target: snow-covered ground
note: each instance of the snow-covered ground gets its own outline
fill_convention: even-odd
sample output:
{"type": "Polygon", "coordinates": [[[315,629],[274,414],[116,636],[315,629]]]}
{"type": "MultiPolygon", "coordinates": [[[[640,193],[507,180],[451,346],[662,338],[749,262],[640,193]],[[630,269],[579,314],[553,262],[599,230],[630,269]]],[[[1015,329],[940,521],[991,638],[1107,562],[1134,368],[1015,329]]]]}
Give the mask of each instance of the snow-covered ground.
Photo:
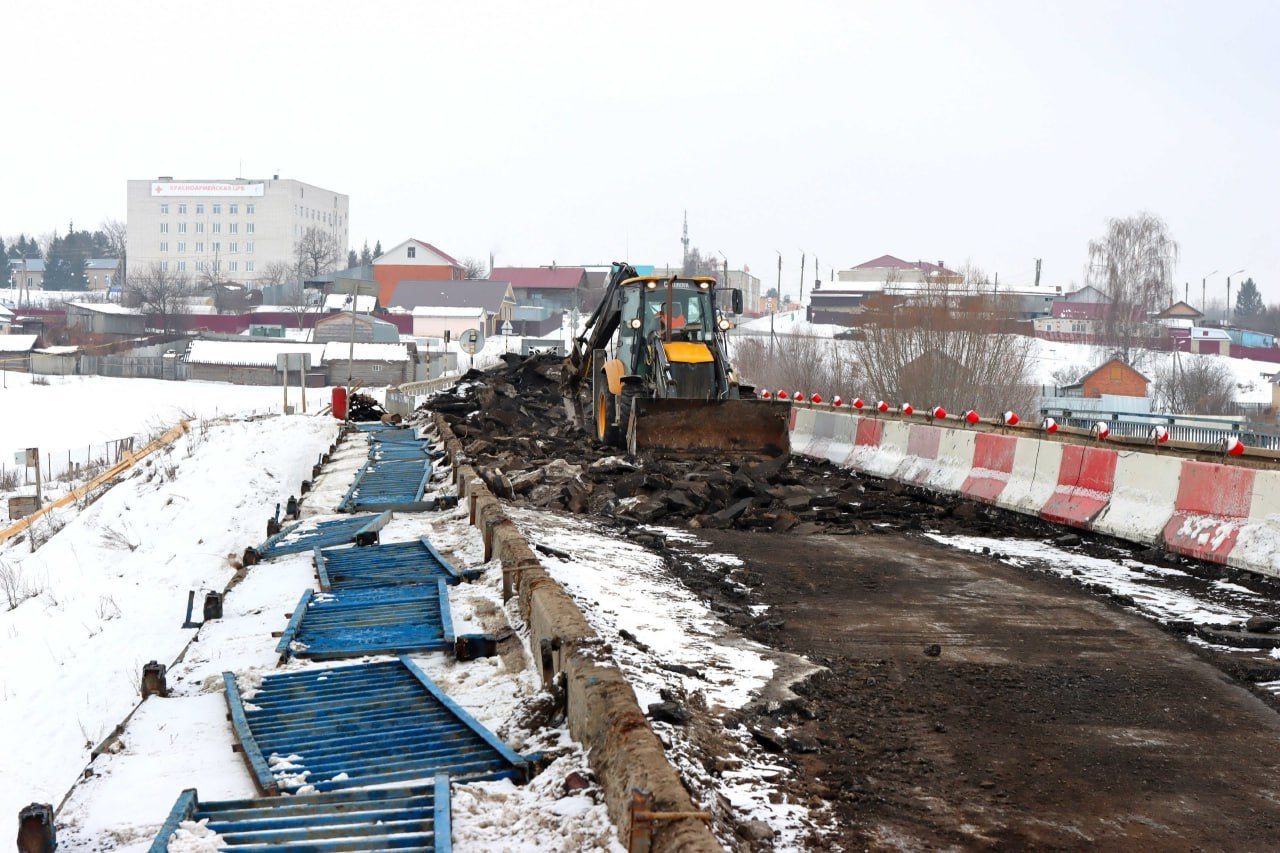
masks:
{"type": "Polygon", "coordinates": [[[52,525],[67,525],[32,554],[24,536],[9,541],[0,551],[0,566],[14,595],[0,598],[0,728],[9,734],[0,768],[0,814],[12,814],[31,801],[59,803],[98,745],[137,703],[142,667],[150,659],[170,664],[194,634],[182,628],[189,589],[203,602],[204,590],[222,590],[234,574],[239,553],[264,537],[265,521],[310,473],[311,464],[336,436],[336,422],[326,418],[278,416],[199,427],[167,449],[147,458],[96,502],[82,509],[72,505],[54,515],[52,525]]]}
{"type": "MultiPolygon", "coordinates": [[[[163,431],[185,417],[201,419],[261,412],[281,412],[283,395],[279,387],[234,385],[223,383],[112,378],[93,376],[39,376],[8,372],[0,389],[0,411],[7,415],[0,419],[0,464],[12,468],[14,450],[38,446],[44,460],[51,453],[55,474],[65,463],[69,450],[76,461],[81,461],[91,445],[96,455],[106,442],[133,436],[139,438],[163,431]]],[[[330,400],[330,389],[307,389],[308,412],[316,412],[330,400]]],[[[290,405],[299,406],[298,388],[290,390],[290,405]]]]}
{"type": "MultiPolygon", "coordinates": [[[[146,850],[181,790],[194,787],[205,800],[255,796],[253,783],[241,757],[234,753],[220,674],[233,670],[244,684],[280,669],[272,632],[280,632],[303,590],[314,585],[314,569],[309,554],[287,556],[251,567],[225,597],[224,617],[195,631],[180,629],[187,589],[197,589],[197,610],[205,588],[223,588],[236,554],[260,539],[276,501],[296,490],[336,431],[329,418],[275,417],[211,427],[190,450],[180,444],[170,461],[159,459],[84,511],[33,556],[12,547],[0,559],[20,558],[49,591],[0,616],[0,723],[21,735],[0,764],[0,809],[11,815],[31,800],[57,803],[76,782],[59,816],[60,850],[146,850]],[[152,657],[169,664],[170,697],[142,702],[115,743],[91,764],[92,774],[76,783],[89,751],[135,706],[141,665],[152,657]],[[115,529],[138,547],[117,552],[102,536],[115,529]]],[[[524,787],[505,782],[455,783],[453,790],[453,844],[460,851],[622,850],[596,784],[565,786],[570,773],[591,780],[585,755],[562,725],[527,725],[529,709],[546,701],[540,679],[523,645],[498,657],[461,663],[445,654],[415,656],[416,661],[455,701],[519,752],[544,754],[549,766],[524,787]]],[[[456,630],[494,632],[508,624],[528,643],[518,608],[501,601],[501,566],[496,560],[483,565],[483,543],[462,508],[438,513],[398,514],[381,532],[382,542],[407,541],[425,534],[454,565],[484,570],[479,581],[449,589],[456,630]]],[[[364,435],[350,434],[303,502],[304,518],[328,518],[368,451],[364,435]]],[[[318,664],[294,659],[284,670],[351,663],[318,664]]]]}

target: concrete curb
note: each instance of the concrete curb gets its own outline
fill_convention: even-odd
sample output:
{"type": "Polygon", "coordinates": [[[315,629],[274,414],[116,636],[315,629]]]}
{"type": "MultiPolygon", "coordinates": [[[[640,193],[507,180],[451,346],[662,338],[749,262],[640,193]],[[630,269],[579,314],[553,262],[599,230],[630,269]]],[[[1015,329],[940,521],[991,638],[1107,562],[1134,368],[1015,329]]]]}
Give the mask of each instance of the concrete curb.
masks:
{"type": "Polygon", "coordinates": [[[698,811],[679,776],[668,761],[626,678],[612,661],[610,648],[594,631],[570,595],[552,578],[500,503],[465,460],[463,446],[438,413],[433,418],[455,472],[459,496],[470,507],[471,523],[482,532],[486,559],[498,558],[502,562],[504,597],[517,597],[521,612],[530,630],[530,649],[546,685],[564,675],[568,725],[572,736],[587,749],[589,762],[604,791],[608,810],[623,842],[632,851],[721,851],[705,820],[687,816],[698,811]]]}

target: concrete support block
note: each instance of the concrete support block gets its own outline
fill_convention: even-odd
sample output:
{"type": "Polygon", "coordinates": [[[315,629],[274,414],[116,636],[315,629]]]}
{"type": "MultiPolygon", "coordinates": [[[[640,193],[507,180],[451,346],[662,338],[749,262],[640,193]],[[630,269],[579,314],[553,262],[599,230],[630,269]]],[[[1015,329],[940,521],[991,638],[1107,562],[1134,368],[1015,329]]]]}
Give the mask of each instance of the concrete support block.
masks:
{"type": "Polygon", "coordinates": [[[169,694],[167,683],[167,667],[154,660],[144,665],[141,684],[141,695],[144,700],[153,695],[157,695],[165,699],[169,694]]]}
{"type": "Polygon", "coordinates": [[[17,853],[54,853],[57,847],[56,832],[53,807],[49,804],[33,803],[20,810],[18,817],[17,853]]]}
{"type": "Polygon", "coordinates": [[[205,622],[213,620],[221,619],[223,615],[223,603],[224,597],[222,592],[215,591],[211,591],[206,594],[203,607],[203,618],[205,622]]]}

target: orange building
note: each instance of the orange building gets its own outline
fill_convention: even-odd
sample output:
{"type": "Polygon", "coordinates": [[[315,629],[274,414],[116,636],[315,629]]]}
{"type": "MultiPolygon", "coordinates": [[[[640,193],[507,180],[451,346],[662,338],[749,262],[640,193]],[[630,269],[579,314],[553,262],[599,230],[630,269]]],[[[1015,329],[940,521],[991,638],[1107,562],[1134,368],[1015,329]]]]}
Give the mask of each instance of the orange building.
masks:
{"type": "Polygon", "coordinates": [[[385,252],[373,261],[373,276],[378,285],[378,302],[380,306],[387,306],[398,285],[403,281],[421,281],[460,280],[464,278],[464,269],[457,260],[430,244],[416,239],[409,239],[385,252]]]}
{"type": "Polygon", "coordinates": [[[1104,395],[1138,397],[1147,397],[1149,381],[1146,377],[1124,362],[1118,359],[1111,359],[1083,377],[1076,384],[1062,388],[1064,394],[1077,389],[1084,398],[1099,398],[1104,395]]]}

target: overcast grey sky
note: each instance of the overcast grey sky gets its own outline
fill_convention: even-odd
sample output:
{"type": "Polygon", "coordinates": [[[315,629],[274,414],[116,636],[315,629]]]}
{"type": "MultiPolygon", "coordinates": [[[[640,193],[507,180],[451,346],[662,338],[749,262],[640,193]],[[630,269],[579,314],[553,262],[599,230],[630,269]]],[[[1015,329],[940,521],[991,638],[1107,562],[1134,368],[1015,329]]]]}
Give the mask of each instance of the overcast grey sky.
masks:
{"type": "Polygon", "coordinates": [[[350,194],[353,242],[419,237],[457,256],[495,254],[499,264],[679,261],[681,210],[688,208],[692,243],[774,281],[777,249],[785,254],[784,287],[796,291],[800,251],[819,256],[824,273],[886,253],[958,265],[968,258],[1009,282],[1030,282],[1038,256],[1048,284],[1081,282],[1088,242],[1109,218],[1148,209],[1164,217],[1183,248],[1176,281],[1195,281],[1217,268],[1210,293],[1224,291],[1224,274],[1244,266],[1271,300],[1280,301],[1280,255],[1276,214],[1280,4],[1257,2],[922,2],[756,3],[308,2],[99,2],[12,3],[4,16],[3,56],[9,84],[0,202],[0,233],[40,232],[124,217],[126,178],[268,176],[274,171],[350,194]]]}

